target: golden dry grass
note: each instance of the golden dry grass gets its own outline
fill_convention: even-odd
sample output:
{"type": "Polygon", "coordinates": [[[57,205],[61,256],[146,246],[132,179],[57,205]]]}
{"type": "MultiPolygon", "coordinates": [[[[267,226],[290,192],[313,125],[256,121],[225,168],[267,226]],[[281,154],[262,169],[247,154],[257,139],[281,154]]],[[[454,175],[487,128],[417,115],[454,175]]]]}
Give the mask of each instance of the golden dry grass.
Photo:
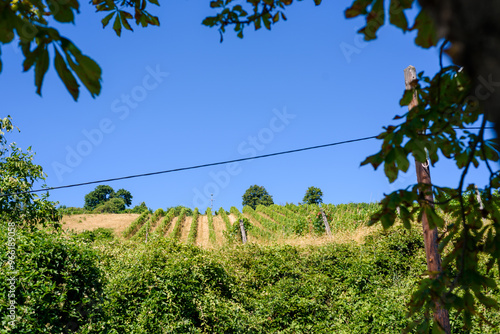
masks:
{"type": "Polygon", "coordinates": [[[278,239],[275,243],[280,244],[285,244],[295,246],[319,246],[334,243],[340,244],[351,243],[363,244],[365,237],[377,231],[381,227],[373,227],[363,226],[353,231],[344,231],[335,233],[331,236],[324,235],[320,236],[308,235],[300,237],[282,238],[278,239]]]}
{"type": "Polygon", "coordinates": [[[123,231],[127,228],[129,224],[139,216],[139,214],[84,214],[82,215],[77,215],[63,216],[62,221],[64,229],[75,230],[73,231],[79,232],[87,230],[93,230],[101,227],[104,228],[112,228],[117,236],[121,236],[123,231]]]}

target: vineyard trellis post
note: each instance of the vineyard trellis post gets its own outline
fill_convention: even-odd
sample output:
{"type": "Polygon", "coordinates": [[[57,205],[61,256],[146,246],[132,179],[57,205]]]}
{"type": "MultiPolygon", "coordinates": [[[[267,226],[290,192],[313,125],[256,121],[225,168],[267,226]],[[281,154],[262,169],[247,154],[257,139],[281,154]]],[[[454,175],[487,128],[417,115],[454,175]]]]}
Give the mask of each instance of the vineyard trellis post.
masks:
{"type": "MultiPolygon", "coordinates": [[[[422,224],[425,250],[426,254],[427,268],[429,272],[439,273],[442,271],[441,262],[441,258],[438,249],[438,233],[437,228],[430,229],[427,214],[424,212],[422,216],[422,224]]],[[[430,167],[428,157],[425,162],[420,162],[415,157],[415,162],[417,178],[417,182],[425,187],[420,189],[424,192],[424,199],[432,206],[433,200],[432,186],[430,174],[430,167]]],[[[436,306],[434,313],[434,318],[441,327],[447,334],[451,333],[448,310],[442,307],[442,302],[438,296],[434,301],[436,306]]],[[[405,86],[405,90],[413,90],[417,82],[417,75],[415,67],[410,65],[404,70],[405,86]]],[[[418,105],[417,91],[414,91],[412,100],[408,107],[409,110],[418,105]]],[[[430,277],[435,278],[437,274],[431,274],[430,277]]],[[[421,133],[425,133],[426,129],[421,129],[421,133]]]]}
{"type": "Polygon", "coordinates": [[[328,236],[331,236],[331,230],[326,216],[324,212],[323,208],[320,208],[321,213],[325,228],[326,232],[328,236]]]}
{"type": "Polygon", "coordinates": [[[239,221],[241,233],[242,239],[243,244],[246,244],[247,240],[246,232],[244,226],[244,222],[241,218],[239,221]]]}

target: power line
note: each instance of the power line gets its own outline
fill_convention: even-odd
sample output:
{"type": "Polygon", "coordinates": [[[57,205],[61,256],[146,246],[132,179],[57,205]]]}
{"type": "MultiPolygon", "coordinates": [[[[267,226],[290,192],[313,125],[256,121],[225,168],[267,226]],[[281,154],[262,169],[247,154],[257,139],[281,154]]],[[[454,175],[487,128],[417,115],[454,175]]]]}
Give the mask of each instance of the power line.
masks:
{"type": "MultiPolygon", "coordinates": [[[[101,183],[142,177],[163,174],[184,171],[232,163],[258,159],[294,153],[328,147],[374,139],[379,136],[370,136],[361,138],[349,140],[326,144],[291,150],[244,158],[230,160],[212,163],[198,165],[173,169],[141,174],[137,174],[121,177],[99,180],[73,184],[61,186],[40,189],[22,192],[2,194],[0,194],[0,197],[2,197],[47,191],[54,190],[77,187],[81,186],[101,183]]],[[[459,127],[453,129],[466,130],[480,129],[480,127],[474,127],[458,128],[459,127]]],[[[484,127],[487,129],[493,129],[493,127],[484,127]]]]}
{"type": "Polygon", "coordinates": [[[311,150],[328,147],[357,142],[364,141],[377,138],[379,136],[370,136],[361,138],[343,141],[332,143],[284,151],[251,157],[223,161],[192,166],[147,173],[130,175],[128,176],[113,178],[86,182],[47,188],[15,193],[0,194],[0,197],[32,193],[76,187],[87,185],[109,182],[142,177],[163,174],[183,171],[196,169],[215,166],[244,161],[253,160],[288,154],[311,150]]]}

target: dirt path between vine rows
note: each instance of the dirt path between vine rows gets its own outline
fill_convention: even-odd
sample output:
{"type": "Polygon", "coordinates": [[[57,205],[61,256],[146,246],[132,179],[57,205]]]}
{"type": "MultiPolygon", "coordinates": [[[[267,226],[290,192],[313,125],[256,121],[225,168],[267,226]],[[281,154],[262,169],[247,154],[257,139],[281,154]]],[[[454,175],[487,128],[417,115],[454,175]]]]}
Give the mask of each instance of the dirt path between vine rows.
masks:
{"type": "Polygon", "coordinates": [[[225,224],[222,218],[218,215],[217,216],[213,216],[213,222],[215,231],[216,239],[216,245],[221,246],[225,243],[225,239],[223,233],[226,229],[225,224]]]}
{"type": "Polygon", "coordinates": [[[201,216],[201,214],[198,219],[198,227],[197,232],[196,245],[197,245],[204,248],[208,248],[212,246],[209,240],[209,236],[208,217],[205,215],[201,216]]]}
{"type": "Polygon", "coordinates": [[[181,227],[181,234],[179,240],[179,242],[183,243],[187,243],[187,239],[191,225],[192,221],[192,217],[185,217],[184,221],[181,227]]]}
{"type": "Polygon", "coordinates": [[[166,237],[167,237],[171,234],[176,223],[177,223],[178,218],[177,216],[173,218],[164,235],[166,237]]]}

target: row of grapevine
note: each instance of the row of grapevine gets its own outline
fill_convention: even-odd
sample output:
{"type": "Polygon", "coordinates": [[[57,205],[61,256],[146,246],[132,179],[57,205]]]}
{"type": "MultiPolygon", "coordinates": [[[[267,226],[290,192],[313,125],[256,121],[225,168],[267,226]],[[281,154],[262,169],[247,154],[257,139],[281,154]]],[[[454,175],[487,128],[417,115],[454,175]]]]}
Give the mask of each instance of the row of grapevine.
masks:
{"type": "Polygon", "coordinates": [[[216,244],[216,239],[215,228],[213,222],[213,218],[211,210],[211,208],[207,208],[206,213],[208,222],[209,234],[209,238],[210,242],[214,245],[216,244]]]}
{"type": "Polygon", "coordinates": [[[302,210],[302,214],[300,214],[286,208],[286,207],[274,204],[270,206],[272,210],[282,215],[286,218],[285,223],[289,225],[292,229],[295,234],[300,235],[306,234],[309,230],[309,220],[307,215],[303,214],[304,213],[302,210]]]}
{"type": "Polygon", "coordinates": [[[165,215],[164,209],[160,208],[155,211],[151,217],[134,235],[131,239],[134,240],[145,238],[146,235],[150,232],[152,228],[154,228],[157,223],[158,220],[165,215]]]}
{"type": "Polygon", "coordinates": [[[186,208],[182,208],[175,225],[173,229],[169,235],[169,238],[171,238],[175,240],[179,240],[181,233],[181,229],[185,219],[187,213],[187,209],[186,208]]]}
{"type": "Polygon", "coordinates": [[[163,219],[160,223],[155,231],[155,235],[159,236],[163,236],[168,229],[172,221],[176,215],[175,214],[175,210],[174,208],[170,208],[167,213],[163,219]]]}
{"type": "Polygon", "coordinates": [[[332,230],[346,230],[344,229],[354,230],[365,224],[370,220],[370,216],[380,209],[379,203],[349,203],[347,204],[341,204],[335,205],[331,204],[323,205],[325,212],[331,221],[331,226],[332,230]]]}
{"type": "Polygon", "coordinates": [[[243,215],[237,208],[233,206],[230,212],[237,217],[238,221],[238,225],[239,224],[239,220],[243,220],[247,234],[256,237],[268,240],[272,238],[272,234],[267,230],[264,230],[260,228],[254,224],[251,224],[249,220],[243,216],[243,215]]]}
{"type": "Polygon", "coordinates": [[[227,232],[228,231],[231,229],[232,224],[231,224],[228,216],[227,215],[225,210],[221,207],[218,212],[225,224],[227,232]]]}
{"type": "Polygon", "coordinates": [[[123,237],[128,237],[136,233],[136,231],[142,227],[142,226],[146,221],[150,214],[149,211],[145,211],[145,212],[141,214],[138,218],[133,221],[132,222],[123,233],[123,237]]]}
{"type": "Polygon", "coordinates": [[[194,245],[196,241],[198,226],[198,221],[199,211],[196,207],[192,217],[192,220],[187,240],[188,244],[194,245]]]}
{"type": "Polygon", "coordinates": [[[265,228],[274,232],[278,230],[279,226],[274,221],[270,220],[259,214],[251,207],[249,206],[244,206],[243,209],[243,213],[246,214],[263,226],[265,228]]]}
{"type": "Polygon", "coordinates": [[[301,229],[295,228],[295,221],[284,216],[274,211],[269,207],[261,205],[256,206],[256,211],[263,213],[268,216],[272,219],[278,224],[280,229],[283,233],[284,237],[292,234],[299,234],[294,231],[301,229]]]}

